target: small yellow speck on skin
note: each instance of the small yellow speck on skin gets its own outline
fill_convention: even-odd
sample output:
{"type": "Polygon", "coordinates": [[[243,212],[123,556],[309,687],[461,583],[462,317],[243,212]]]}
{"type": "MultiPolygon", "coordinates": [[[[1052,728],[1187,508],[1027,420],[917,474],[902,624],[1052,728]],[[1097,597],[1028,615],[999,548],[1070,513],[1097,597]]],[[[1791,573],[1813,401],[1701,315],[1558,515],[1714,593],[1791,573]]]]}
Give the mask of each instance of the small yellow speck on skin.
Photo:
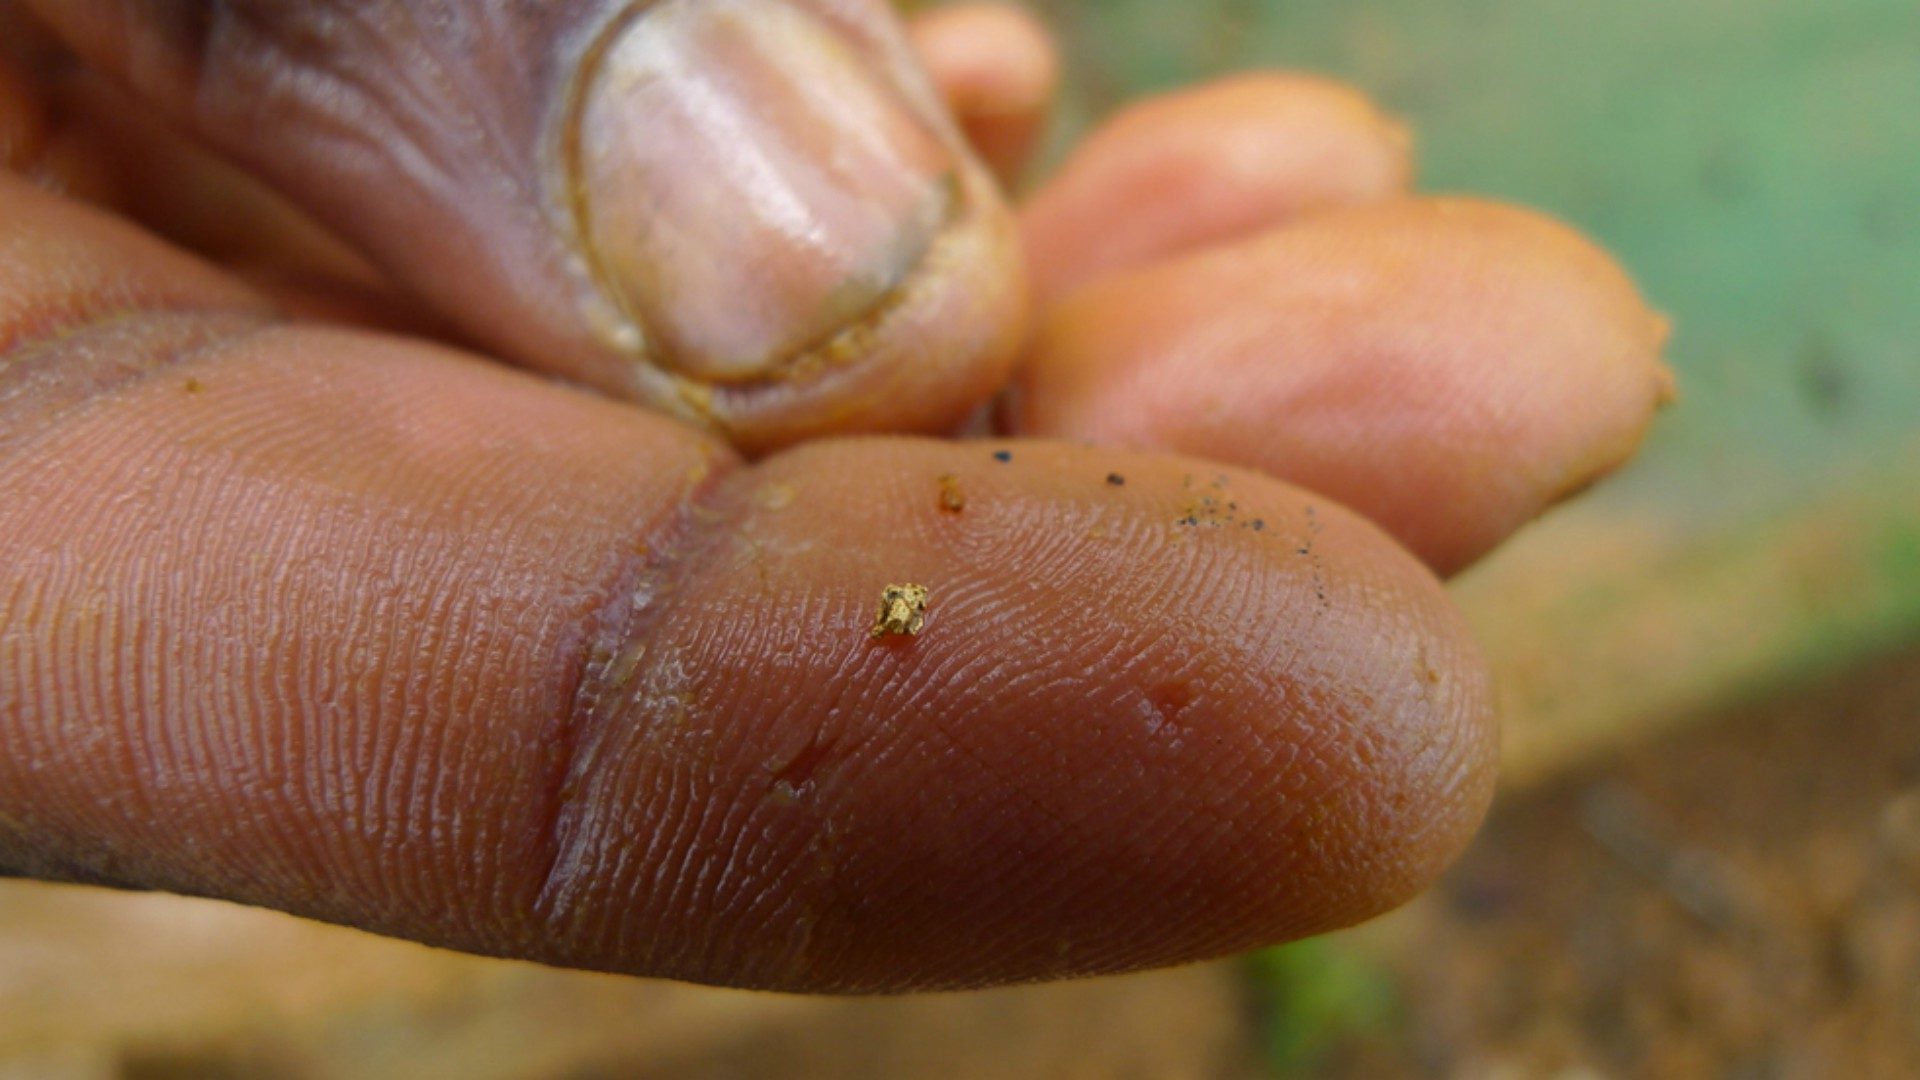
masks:
{"type": "Polygon", "coordinates": [[[939,477],[940,493],[940,505],[942,510],[949,513],[960,513],[966,508],[966,497],[960,486],[959,476],[952,474],[946,474],[939,477]]]}
{"type": "Polygon", "coordinates": [[[887,585],[882,595],[876,620],[870,632],[874,639],[898,636],[916,636],[923,631],[930,593],[926,587],[915,584],[887,585]]]}

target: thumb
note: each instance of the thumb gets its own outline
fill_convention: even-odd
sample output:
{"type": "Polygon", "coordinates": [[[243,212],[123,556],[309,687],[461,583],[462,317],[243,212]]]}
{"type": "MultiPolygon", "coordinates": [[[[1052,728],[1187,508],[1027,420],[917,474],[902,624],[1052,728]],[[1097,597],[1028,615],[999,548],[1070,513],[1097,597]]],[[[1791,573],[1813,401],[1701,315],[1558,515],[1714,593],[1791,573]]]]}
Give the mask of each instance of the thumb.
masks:
{"type": "Polygon", "coordinates": [[[747,450],[765,450],[831,431],[941,430],[957,424],[1004,380],[1022,329],[1023,286],[1010,218],[991,181],[942,112],[888,6],[875,0],[583,0],[537,5],[439,0],[330,0],[305,4],[34,0],[35,11],[78,52],[204,141],[307,207],[481,342],[515,361],[643,402],[725,433],[747,450]]]}

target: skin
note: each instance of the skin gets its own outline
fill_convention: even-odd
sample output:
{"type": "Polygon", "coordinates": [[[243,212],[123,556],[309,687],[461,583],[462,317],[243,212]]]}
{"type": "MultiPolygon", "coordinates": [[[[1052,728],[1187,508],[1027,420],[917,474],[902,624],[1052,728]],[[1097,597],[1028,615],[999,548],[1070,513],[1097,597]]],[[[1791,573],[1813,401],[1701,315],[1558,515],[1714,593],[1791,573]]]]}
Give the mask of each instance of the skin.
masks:
{"type": "Polygon", "coordinates": [[[1044,131],[1048,110],[1060,82],[1059,61],[1045,27],[1025,8],[988,4],[959,4],[933,10],[915,19],[908,28],[917,53],[975,151],[1005,184],[1016,183],[1044,131]]]}
{"type": "Polygon", "coordinates": [[[1100,277],[1246,237],[1323,209],[1370,202],[1407,192],[1414,171],[1408,129],[1355,90],[1326,80],[1297,74],[1255,73],[1148,99],[1124,109],[1089,136],[1023,208],[1023,236],[1036,294],[1050,301],[1100,277]]]}
{"type": "Polygon", "coordinates": [[[1005,382],[1025,327],[1026,299],[1016,224],[992,180],[945,111],[884,0],[676,0],[641,18],[626,0],[476,6],[451,0],[382,0],[289,6],[272,0],[248,0],[212,9],[196,4],[33,3],[29,6],[81,57],[144,100],[166,122],[254,174],[364,252],[388,275],[454,318],[458,331],[490,352],[701,425],[756,453],[832,432],[951,429],[1005,382]],[[703,339],[716,336],[765,344],[752,362],[709,363],[703,339]],[[943,200],[937,218],[921,221],[888,193],[920,184],[943,200]],[[878,141],[833,127],[849,116],[887,118],[878,141]],[[663,77],[660,54],[683,56],[706,80],[663,77]],[[884,252],[890,239],[925,256],[897,274],[884,252]],[[814,56],[823,40],[838,43],[823,59],[773,71],[780,56],[814,56]],[[752,267],[759,284],[705,275],[732,264],[752,267]],[[807,303],[845,309],[837,327],[810,316],[807,303]],[[897,155],[867,153],[875,142],[917,144],[897,155]],[[864,220],[864,204],[887,206],[881,223],[864,220]],[[702,242],[737,258],[713,260],[702,242]]]}
{"type": "Polygon", "coordinates": [[[1376,520],[1442,573],[1462,570],[1553,503],[1618,467],[1637,450],[1643,419],[1671,395],[1671,378],[1655,361],[1667,330],[1609,258],[1578,234],[1537,214],[1477,199],[1386,198],[1322,213],[1295,226],[1106,278],[1056,305],[1044,326],[1014,398],[1014,428],[1243,462],[1338,499],[1376,520]],[[1530,450],[1523,462],[1510,460],[1515,444],[1530,450]]]}
{"type": "MultiPolygon", "coordinates": [[[[1465,844],[1491,795],[1496,739],[1485,669],[1438,579],[1568,490],[1597,479],[1637,442],[1660,395],[1657,322],[1615,268],[1564,229],[1515,210],[1404,198],[1404,140],[1354,94],[1287,78],[1190,91],[1093,138],[1018,222],[1033,247],[920,267],[929,295],[1045,263],[1032,341],[1019,303],[991,322],[935,304],[857,358],[876,386],[930,387],[908,361],[998,386],[1006,361],[975,350],[982,333],[1023,343],[998,442],[823,435],[951,422],[886,393],[781,405],[817,435],[786,451],[544,379],[443,342],[484,338],[489,275],[448,257],[446,223],[473,206],[428,206],[369,177],[320,199],[165,136],[103,140],[99,81],[129,102],[123,124],[178,110],[166,95],[227,56],[183,50],[169,9],[47,4],[92,71],[9,35],[0,132],[14,175],[0,183],[0,871],[225,897],[474,952],[733,985],[846,993],[974,986],[1183,963],[1347,925],[1403,902],[1465,844]],[[153,236],[191,237],[207,203],[191,197],[113,199],[126,217],[57,192],[195,186],[185,169],[205,169],[277,238],[225,267],[153,236]],[[1153,125],[1197,183],[1219,183],[1211,203],[1184,219],[1151,196],[1153,125]],[[881,591],[910,581],[933,595],[920,636],[871,637],[881,591]],[[358,251],[313,223],[378,213],[394,235],[358,251]],[[1138,208],[1151,225],[1116,252],[1087,208],[1138,208]],[[1319,145],[1285,169],[1232,168],[1251,131],[1262,155],[1319,145]],[[447,278],[428,317],[409,291],[425,267],[447,278]],[[381,332],[383,309],[416,320],[408,338],[381,332]],[[1497,441],[1468,438],[1489,415],[1505,422],[1497,441]],[[1314,289],[1346,288],[1352,304],[1315,304],[1314,289]]],[[[1030,24],[991,10],[919,24],[915,38],[956,110],[956,130],[1039,128],[1052,53],[979,47],[968,35],[1030,24]]],[[[501,259],[543,244],[509,214],[466,226],[501,259]]],[[[326,144],[295,109],[270,138],[320,158],[326,144]]]]}

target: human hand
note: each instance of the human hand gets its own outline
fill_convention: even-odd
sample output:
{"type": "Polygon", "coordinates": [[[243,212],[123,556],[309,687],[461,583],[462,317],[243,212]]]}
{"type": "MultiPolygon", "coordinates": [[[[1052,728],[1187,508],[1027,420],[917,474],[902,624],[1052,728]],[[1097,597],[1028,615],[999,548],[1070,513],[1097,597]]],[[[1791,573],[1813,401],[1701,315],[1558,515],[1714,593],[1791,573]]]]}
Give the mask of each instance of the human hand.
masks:
{"type": "MultiPolygon", "coordinates": [[[[926,100],[890,14],[872,0],[668,0],[623,16],[615,4],[39,2],[62,47],[0,5],[0,150],[15,175],[0,177],[0,866],[27,875],[219,896],[469,951],[649,975],[799,990],[892,991],[1119,971],[1215,956],[1360,921],[1417,892],[1465,843],[1490,797],[1495,741],[1485,670],[1438,580],[1630,455],[1662,394],[1661,324],[1608,259],[1560,225],[1484,202],[1406,197],[1410,150],[1398,128],[1352,92],[1302,77],[1247,77],[1141,104],[1094,134],[1015,217],[926,100]],[[162,116],[278,189],[349,243],[321,233],[159,129],[162,116]],[[932,592],[921,634],[870,634],[883,589],[914,581],[932,592]],[[833,438],[836,433],[958,430],[1007,381],[992,440],[833,438]],[[645,403],[641,409],[508,369],[451,342],[645,403]]],[[[1046,109],[1053,57],[1035,27],[1003,9],[969,8],[924,17],[912,37],[966,132],[1000,171],[1017,168],[1046,109]]]]}

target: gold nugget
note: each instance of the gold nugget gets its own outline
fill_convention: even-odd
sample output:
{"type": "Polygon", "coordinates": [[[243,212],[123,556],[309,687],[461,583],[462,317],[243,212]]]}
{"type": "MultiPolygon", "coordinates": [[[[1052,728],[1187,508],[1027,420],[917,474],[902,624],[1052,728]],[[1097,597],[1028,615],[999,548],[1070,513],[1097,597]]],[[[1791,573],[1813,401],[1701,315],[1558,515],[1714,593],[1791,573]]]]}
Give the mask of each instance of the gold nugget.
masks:
{"type": "Polygon", "coordinates": [[[965,495],[960,486],[959,477],[953,474],[947,474],[939,477],[941,509],[949,513],[960,513],[965,510],[966,502],[965,495]]]}
{"type": "Polygon", "coordinates": [[[918,584],[888,585],[883,593],[875,623],[871,629],[871,636],[876,639],[892,636],[914,636],[920,634],[924,625],[929,596],[929,590],[918,584]]]}

